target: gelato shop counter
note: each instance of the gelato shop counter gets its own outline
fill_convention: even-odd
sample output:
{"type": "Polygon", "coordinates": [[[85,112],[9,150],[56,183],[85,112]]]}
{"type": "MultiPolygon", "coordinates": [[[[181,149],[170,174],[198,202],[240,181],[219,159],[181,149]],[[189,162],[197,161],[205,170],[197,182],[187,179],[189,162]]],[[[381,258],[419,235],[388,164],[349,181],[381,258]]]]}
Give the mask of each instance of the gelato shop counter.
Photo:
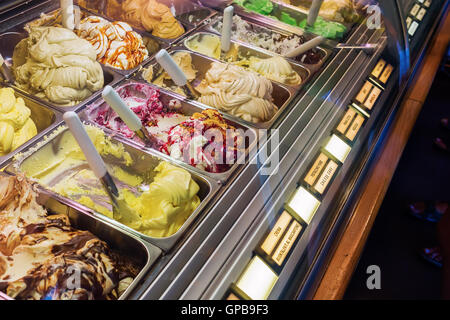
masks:
{"type": "MultiPolygon", "coordinates": [[[[241,300],[339,298],[325,289],[334,286],[345,289],[345,282],[335,283],[339,248],[348,241],[348,223],[359,213],[353,204],[364,197],[364,186],[371,179],[370,170],[384,147],[383,140],[402,108],[402,99],[415,77],[448,9],[446,0],[410,1],[412,7],[399,12],[400,1],[326,1],[315,11],[310,0],[230,0],[233,13],[218,1],[175,0],[75,0],[68,10],[55,0],[26,1],[6,1],[0,8],[0,299],[119,299],[142,300],[165,299],[218,299],[241,300]],[[90,165],[63,117],[67,111],[75,112],[105,165],[105,170],[116,187],[117,198],[111,197],[111,189],[90,165]],[[77,287],[64,285],[67,268],[77,268],[88,281],[77,287]],[[55,274],[45,282],[43,272],[56,265],[55,274]],[[165,54],[171,59],[171,69],[160,58],[165,54]],[[2,242],[18,233],[25,235],[11,242],[2,242]],[[45,236],[47,240],[37,243],[33,239],[45,236]],[[34,259],[28,255],[22,251],[32,250],[34,259]]],[[[358,241],[363,246],[365,227],[358,241]]]]}

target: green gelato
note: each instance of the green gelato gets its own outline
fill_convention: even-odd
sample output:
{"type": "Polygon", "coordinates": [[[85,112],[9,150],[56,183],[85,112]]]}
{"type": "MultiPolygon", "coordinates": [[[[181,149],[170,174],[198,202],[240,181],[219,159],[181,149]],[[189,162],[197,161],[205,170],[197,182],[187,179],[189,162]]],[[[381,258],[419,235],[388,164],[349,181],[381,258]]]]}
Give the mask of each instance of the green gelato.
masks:
{"type": "Polygon", "coordinates": [[[314,26],[312,27],[307,26],[307,22],[306,19],[299,23],[299,27],[308,31],[315,34],[320,35],[326,38],[333,39],[342,38],[346,31],[346,27],[340,23],[328,21],[324,20],[323,18],[319,16],[314,24],[314,26]]]}
{"type": "Polygon", "coordinates": [[[281,21],[285,23],[290,25],[297,26],[297,22],[295,18],[291,17],[288,13],[282,12],[281,15],[280,21],[281,21]]]}
{"type": "Polygon", "coordinates": [[[273,10],[274,5],[271,1],[267,0],[235,0],[235,3],[249,10],[265,15],[269,15],[273,10]]]}
{"type": "Polygon", "coordinates": [[[319,16],[316,21],[313,27],[306,27],[306,19],[298,23],[298,21],[288,13],[283,11],[277,16],[274,15],[276,10],[275,9],[276,4],[275,4],[269,0],[234,0],[235,3],[248,10],[261,14],[290,25],[299,27],[312,33],[331,39],[342,38],[346,31],[346,27],[338,22],[327,21],[319,16]]]}

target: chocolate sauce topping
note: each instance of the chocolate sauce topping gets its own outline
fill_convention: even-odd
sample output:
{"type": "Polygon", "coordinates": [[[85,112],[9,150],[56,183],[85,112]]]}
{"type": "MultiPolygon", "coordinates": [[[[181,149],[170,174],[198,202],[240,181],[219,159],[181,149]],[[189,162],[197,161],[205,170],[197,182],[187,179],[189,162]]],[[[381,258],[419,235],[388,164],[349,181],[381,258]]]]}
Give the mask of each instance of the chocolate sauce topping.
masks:
{"type": "MultiPolygon", "coordinates": [[[[4,216],[9,218],[14,231],[0,224],[0,248],[6,248],[0,254],[0,263],[3,259],[9,262],[1,269],[3,274],[0,278],[0,290],[16,299],[41,299],[45,300],[66,299],[82,300],[87,299],[117,299],[117,289],[120,280],[128,277],[135,278],[138,273],[137,268],[109,248],[107,244],[88,231],[80,231],[71,227],[68,217],[64,215],[48,215],[44,209],[36,203],[36,194],[26,180],[15,177],[0,177],[0,190],[6,190],[10,199],[15,199],[3,205],[3,209],[0,213],[0,219],[4,216]],[[14,267],[14,253],[22,250],[37,258],[35,262],[30,263],[31,269],[26,270],[26,275],[18,279],[10,276],[15,272],[9,273],[14,267]],[[48,251],[42,244],[49,242],[48,251]],[[9,185],[3,188],[6,178],[9,185]],[[11,197],[11,193],[15,193],[15,197],[11,197]],[[33,220],[32,224],[26,220],[33,220]]],[[[0,194],[0,200],[4,195],[0,194]]]]}

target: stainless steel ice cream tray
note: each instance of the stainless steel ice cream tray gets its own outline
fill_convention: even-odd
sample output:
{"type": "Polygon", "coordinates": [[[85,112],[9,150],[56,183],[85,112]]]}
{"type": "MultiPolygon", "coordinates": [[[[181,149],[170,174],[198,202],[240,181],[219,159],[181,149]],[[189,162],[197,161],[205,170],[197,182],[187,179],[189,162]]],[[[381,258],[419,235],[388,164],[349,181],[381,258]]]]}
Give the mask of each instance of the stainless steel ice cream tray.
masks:
{"type": "MultiPolygon", "coordinates": [[[[5,60],[6,65],[11,68],[12,64],[12,59],[15,46],[23,39],[27,37],[27,33],[23,30],[22,31],[11,31],[0,34],[0,52],[5,60]]],[[[89,97],[83,101],[73,106],[64,106],[58,105],[23,90],[15,84],[7,84],[12,87],[17,91],[26,96],[32,97],[40,103],[60,111],[62,112],[78,110],[82,106],[93,99],[101,93],[101,90],[95,92],[89,97]]],[[[123,79],[124,76],[102,65],[102,67],[104,78],[104,86],[108,85],[113,85],[123,79]]],[[[3,80],[0,74],[0,80],[3,80]]],[[[11,29],[15,30],[15,28],[11,29]]]]}
{"type": "MultiPolygon", "coordinates": [[[[213,180],[194,171],[187,165],[177,162],[176,165],[186,170],[190,173],[192,178],[199,186],[198,196],[201,202],[193,213],[188,218],[176,233],[168,237],[158,238],[148,236],[93,210],[79,203],[54,192],[47,187],[47,191],[54,198],[61,201],[70,203],[77,208],[82,210],[98,219],[118,227],[148,242],[153,244],[166,251],[171,249],[203,210],[219,189],[218,183],[213,180]]],[[[57,153],[60,148],[60,143],[64,134],[72,135],[66,126],[55,128],[46,138],[39,139],[34,146],[15,157],[11,164],[6,167],[5,171],[12,174],[19,174],[27,163],[32,162],[35,157],[41,161],[47,161],[44,159],[49,157],[45,153],[49,155],[57,153]]],[[[139,150],[122,139],[112,136],[112,141],[116,143],[122,143],[125,151],[129,153],[133,161],[133,165],[127,169],[132,173],[143,176],[146,175],[156,167],[161,161],[174,162],[170,158],[149,149],[143,150],[139,150]]],[[[103,157],[107,166],[117,162],[117,158],[109,156],[103,157]]],[[[149,177],[147,183],[151,183],[153,177],[149,177]]],[[[52,180],[53,184],[59,182],[52,180]]],[[[42,189],[46,189],[43,185],[42,189]]]]}
{"type": "MultiPolygon", "coordinates": [[[[168,44],[172,44],[177,42],[193,31],[196,27],[215,15],[217,12],[209,8],[200,6],[190,1],[178,0],[156,0],[160,3],[164,4],[169,7],[172,13],[178,21],[184,28],[185,32],[181,35],[175,38],[162,38],[155,36],[154,37],[168,44]]],[[[132,20],[133,15],[122,16],[116,17],[117,13],[113,11],[118,9],[113,6],[121,6],[124,1],[122,0],[111,1],[105,0],[78,0],[77,2],[81,8],[82,7],[95,14],[111,20],[112,19],[123,21],[129,23],[133,28],[144,31],[141,25],[132,20]]],[[[123,10],[119,9],[122,14],[123,10]]]]}
{"type": "MultiPolygon", "coordinates": [[[[158,247],[144,241],[132,234],[116,226],[93,215],[79,206],[73,201],[62,198],[53,197],[52,194],[41,188],[38,188],[39,193],[38,202],[51,214],[63,214],[68,216],[72,227],[76,229],[89,231],[100,239],[106,242],[112,250],[134,264],[139,270],[139,272],[130,285],[118,299],[125,300],[136,287],[147,273],[158,258],[162,252],[158,247]]],[[[7,300],[12,299],[4,293],[0,292],[0,300],[3,299],[7,300]]],[[[0,175],[5,175],[5,173],[0,173],[0,175]]]]}
{"type": "MultiPolygon", "coordinates": [[[[30,117],[36,125],[37,131],[37,135],[26,142],[20,146],[15,150],[6,155],[0,157],[0,167],[6,163],[16,154],[27,148],[28,146],[33,145],[33,143],[48,132],[50,131],[62,122],[62,114],[56,110],[47,107],[41,104],[35,100],[14,89],[16,98],[21,97],[24,101],[26,106],[30,109],[31,113],[30,117]]],[[[0,89],[2,86],[0,83],[0,89]]]]}
{"type": "MultiPolygon", "coordinates": [[[[278,110],[271,120],[259,123],[253,123],[242,119],[238,117],[221,112],[225,116],[229,119],[231,119],[235,122],[254,129],[270,129],[275,122],[287,108],[294,97],[297,94],[298,90],[292,87],[288,87],[272,81],[273,89],[272,95],[274,104],[278,107],[278,110]]],[[[170,55],[177,52],[186,52],[191,55],[193,67],[197,70],[196,78],[193,82],[194,87],[200,83],[204,79],[205,75],[213,62],[223,63],[209,57],[193,52],[182,46],[177,46],[169,50],[170,55]]],[[[158,74],[160,70],[160,66],[155,60],[146,67],[153,66],[154,74],[158,74]]],[[[142,70],[132,76],[131,79],[140,80],[146,80],[142,70]]],[[[201,106],[204,108],[212,108],[197,101],[190,100],[191,103],[201,106]]],[[[175,96],[179,96],[181,98],[179,99],[186,98],[181,95],[175,93],[175,96]]],[[[171,91],[168,89],[162,88],[162,90],[171,91]]]]}
{"type": "MultiPolygon", "coordinates": [[[[288,5],[288,4],[271,1],[275,7],[270,15],[276,17],[276,19],[268,16],[251,11],[237,4],[233,4],[236,13],[247,18],[252,21],[258,22],[259,21],[272,26],[291,32],[295,34],[302,35],[308,32],[297,25],[307,18],[307,13],[303,12],[300,8],[288,5]],[[296,21],[296,25],[289,24],[284,22],[280,20],[282,15],[283,14],[287,14],[296,21]]],[[[340,39],[328,39],[324,42],[331,47],[334,47],[338,41],[344,41],[350,33],[352,26],[348,24],[342,23],[347,29],[345,35],[340,39]]]]}
{"type": "MultiPolygon", "coordinates": [[[[238,168],[243,166],[248,155],[252,149],[257,147],[257,133],[254,129],[237,122],[230,115],[224,114],[223,115],[228,124],[232,125],[237,131],[242,134],[244,151],[239,155],[235,162],[227,171],[220,173],[214,173],[203,170],[176,159],[170,158],[174,163],[186,165],[192,170],[199,173],[207,176],[221,183],[226,183],[231,176],[236,172],[238,168]]],[[[146,97],[142,92],[134,89],[135,85],[144,84],[153,87],[161,93],[159,99],[164,106],[168,106],[171,100],[179,100],[181,107],[176,110],[185,116],[190,116],[195,113],[199,113],[208,108],[191,100],[188,100],[172,92],[162,90],[158,87],[143,81],[128,79],[118,84],[115,88],[117,90],[124,88],[128,88],[133,91],[133,94],[138,97],[146,97]]],[[[101,127],[104,131],[122,141],[133,146],[138,149],[143,150],[151,150],[157,154],[167,156],[163,153],[145,146],[139,138],[131,139],[126,137],[105,127],[101,127]]],[[[100,96],[96,101],[79,111],[80,117],[84,122],[99,126],[89,115],[90,111],[100,107],[104,107],[106,103],[100,96]]]]}
{"type": "MultiPolygon", "coordinates": [[[[287,38],[295,34],[293,33],[276,27],[276,26],[267,24],[262,21],[251,21],[244,17],[239,17],[251,26],[255,32],[264,32],[270,34],[276,34],[280,35],[280,38],[287,38]]],[[[291,58],[285,58],[291,60],[295,63],[302,64],[315,71],[319,69],[326,62],[330,56],[332,52],[328,49],[324,47],[319,46],[315,48],[320,56],[320,61],[315,64],[311,64],[304,62],[303,63],[291,58]]],[[[218,28],[218,24],[222,21],[223,17],[222,15],[218,15],[213,18],[211,22],[203,28],[203,30],[214,33],[219,34],[218,28]]],[[[277,55],[277,53],[263,48],[256,45],[240,39],[233,38],[234,42],[248,46],[248,47],[256,49],[271,55],[277,55]]],[[[307,41],[308,41],[316,37],[316,36],[310,33],[306,32],[301,36],[307,41]]]]}
{"type": "MultiPolygon", "coordinates": [[[[269,51],[262,49],[240,41],[231,40],[231,47],[230,51],[236,51],[238,57],[255,57],[264,59],[265,58],[270,58],[278,55],[269,51]]],[[[281,86],[292,87],[293,90],[297,91],[306,84],[314,72],[320,66],[313,66],[304,64],[288,59],[286,59],[294,71],[298,73],[302,79],[301,84],[297,85],[291,85],[280,82],[273,80],[270,81],[274,82],[278,82],[281,86]]],[[[201,30],[193,34],[186,38],[183,42],[184,47],[188,50],[193,51],[188,45],[188,42],[194,39],[199,38],[206,36],[212,36],[220,38],[220,36],[215,33],[211,33],[203,30],[201,30]]],[[[223,60],[219,60],[212,58],[218,61],[227,62],[223,60]]]]}
{"type": "MultiPolygon", "coordinates": [[[[272,0],[272,2],[287,8],[304,13],[307,16],[310,8],[312,4],[312,0],[290,0],[290,3],[283,2],[283,0],[272,0]]],[[[354,24],[365,18],[362,14],[359,18],[349,21],[344,17],[341,19],[336,19],[336,17],[332,18],[323,16],[319,13],[319,17],[320,16],[326,20],[341,23],[349,29],[351,29],[354,24]]],[[[365,1],[359,1],[361,2],[359,5],[358,1],[348,1],[353,3],[354,9],[361,8],[366,5],[362,3],[365,1]]]]}
{"type": "Polygon", "coordinates": [[[204,23],[217,14],[216,10],[203,6],[199,5],[189,0],[158,0],[158,2],[162,3],[169,7],[176,18],[180,21],[186,24],[192,25],[196,27],[204,23]]]}
{"type": "MultiPolygon", "coordinates": [[[[58,3],[54,1],[47,1],[26,12],[26,18],[25,22],[17,24],[10,30],[26,34],[24,27],[29,23],[31,23],[42,18],[41,14],[45,14],[45,22],[42,26],[61,26],[61,12],[58,3]]],[[[137,30],[133,28],[142,38],[145,45],[148,51],[148,57],[137,66],[133,68],[125,70],[102,64],[105,70],[118,73],[126,76],[134,72],[143,64],[145,64],[150,61],[159,50],[168,48],[169,44],[150,34],[144,31],[137,30]]],[[[83,8],[80,8],[80,19],[90,16],[95,14],[83,8]]],[[[107,17],[103,16],[102,17],[110,22],[115,21],[107,17]]]]}

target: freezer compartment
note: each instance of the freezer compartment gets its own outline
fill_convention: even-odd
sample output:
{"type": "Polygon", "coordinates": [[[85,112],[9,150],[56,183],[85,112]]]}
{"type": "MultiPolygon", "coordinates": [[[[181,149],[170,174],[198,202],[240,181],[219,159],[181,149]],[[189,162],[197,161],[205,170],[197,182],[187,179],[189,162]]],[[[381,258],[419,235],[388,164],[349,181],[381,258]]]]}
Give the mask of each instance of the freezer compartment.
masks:
{"type": "MultiPolygon", "coordinates": [[[[185,31],[183,34],[175,38],[166,38],[154,37],[166,43],[171,44],[175,43],[194,30],[196,26],[202,23],[207,19],[216,13],[211,9],[201,7],[189,1],[179,0],[157,0],[157,2],[164,4],[169,7],[172,13],[180,24],[182,25],[185,31]]],[[[141,13],[146,9],[143,8],[139,8],[136,3],[134,8],[131,8],[128,11],[123,9],[125,1],[123,0],[110,1],[106,0],[78,0],[77,2],[79,6],[99,15],[107,18],[126,22],[136,29],[151,33],[152,31],[142,25],[140,18],[141,13]]],[[[132,3],[128,0],[128,6],[132,7],[132,3]]]]}
{"type": "MultiPolygon", "coordinates": [[[[23,30],[21,32],[13,31],[0,34],[0,52],[5,60],[5,63],[10,69],[13,63],[12,60],[14,49],[21,40],[27,37],[27,33],[23,30]]],[[[100,90],[94,92],[91,96],[77,104],[72,106],[64,106],[56,104],[32,93],[28,92],[14,84],[10,84],[16,91],[33,98],[40,103],[46,106],[49,106],[62,112],[78,110],[82,106],[93,99],[102,92],[100,90]]],[[[102,65],[102,67],[104,78],[104,86],[109,85],[113,85],[125,77],[102,65]]],[[[2,79],[1,74],[0,77],[2,79]]]]}
{"type": "MultiPolygon", "coordinates": [[[[242,152],[238,154],[236,161],[227,171],[220,173],[214,173],[192,166],[189,167],[195,171],[208,176],[217,181],[224,183],[233,175],[235,171],[245,163],[246,157],[252,149],[256,147],[257,141],[257,134],[255,130],[237,122],[233,121],[232,117],[225,114],[224,118],[227,123],[235,128],[237,133],[241,135],[243,139],[242,146],[242,152]]],[[[136,136],[132,138],[128,138],[123,134],[117,132],[102,126],[94,121],[92,114],[95,114],[96,110],[107,107],[103,97],[99,99],[81,111],[80,116],[83,121],[99,126],[106,132],[112,135],[120,135],[120,139],[129,144],[133,145],[138,149],[145,150],[149,150],[150,146],[145,146],[144,142],[136,136]]],[[[154,89],[158,90],[160,94],[159,99],[165,107],[171,105],[171,101],[178,101],[179,104],[175,110],[176,112],[186,116],[191,116],[195,113],[200,113],[208,108],[201,104],[195,103],[194,101],[185,99],[171,92],[160,90],[157,86],[150,85],[154,89]]],[[[129,79],[119,83],[115,91],[125,90],[133,96],[140,98],[147,98],[142,89],[140,90],[139,85],[144,86],[149,85],[143,81],[129,79]]],[[[178,164],[189,165],[189,163],[178,160],[171,157],[172,161],[178,164]]],[[[161,153],[155,149],[154,152],[161,153]]]]}
{"type": "MultiPolygon", "coordinates": [[[[345,24],[351,27],[355,23],[365,18],[361,11],[356,9],[362,9],[362,6],[352,0],[351,2],[354,10],[350,10],[350,8],[345,8],[347,10],[335,11],[333,15],[331,8],[323,8],[319,11],[319,15],[325,19],[345,24]]],[[[312,0],[290,0],[290,5],[285,4],[295,10],[299,10],[307,15],[312,4],[312,0]]],[[[283,2],[280,0],[274,0],[277,2],[283,2]]],[[[321,7],[324,7],[323,3],[321,7]]],[[[340,5],[339,7],[343,9],[340,5]]]]}
{"type": "MultiPolygon", "coordinates": [[[[68,216],[72,227],[76,229],[90,232],[100,239],[106,242],[113,252],[124,258],[140,271],[125,291],[118,299],[125,300],[136,287],[162,253],[160,249],[153,245],[144,241],[133,235],[121,229],[90,214],[74,202],[66,199],[58,199],[52,196],[52,194],[41,188],[37,188],[39,193],[37,200],[50,214],[62,214],[68,216]]],[[[13,298],[8,297],[5,293],[0,292],[0,300],[3,298],[8,300],[13,298]]],[[[4,173],[0,173],[0,175],[7,175],[4,173]]]]}
{"type": "MultiPolygon", "coordinates": [[[[0,167],[13,157],[17,153],[31,145],[38,139],[54,128],[56,126],[62,121],[62,114],[55,110],[48,108],[18,91],[14,90],[15,96],[17,98],[21,97],[24,101],[26,106],[30,109],[31,113],[30,117],[36,125],[37,131],[37,135],[32,138],[20,146],[15,150],[6,155],[0,157],[0,167]]],[[[2,88],[1,84],[0,88],[2,88]]]]}
{"type": "Polygon", "coordinates": [[[176,18],[183,23],[192,25],[196,27],[203,23],[208,19],[209,19],[218,13],[213,9],[196,4],[192,1],[186,0],[158,0],[158,2],[162,3],[169,7],[176,18]]]}
{"type": "MultiPolygon", "coordinates": [[[[0,4],[0,14],[4,13],[17,7],[28,1],[29,0],[11,0],[7,1],[2,1],[0,4]]],[[[1,292],[0,294],[0,299],[1,297],[1,292]]]]}
{"type": "MultiPolygon", "coordinates": [[[[231,119],[235,122],[251,128],[262,129],[269,129],[288,106],[293,97],[298,92],[295,88],[284,86],[278,83],[272,81],[273,89],[272,95],[274,104],[278,107],[278,110],[271,120],[265,122],[255,123],[250,122],[227,113],[227,118],[231,119]]],[[[210,68],[212,63],[218,61],[216,60],[191,51],[184,47],[179,46],[174,48],[169,51],[170,55],[179,52],[185,52],[189,53],[192,59],[192,66],[196,71],[197,69],[196,78],[191,84],[195,87],[200,84],[205,77],[205,75],[210,68]]],[[[154,81],[159,74],[163,71],[159,64],[153,61],[148,67],[153,68],[153,76],[152,80],[154,81]]],[[[144,80],[151,82],[146,75],[144,70],[134,75],[132,78],[136,80],[144,80]]],[[[180,88],[175,86],[172,80],[165,80],[163,84],[167,87],[163,90],[171,90],[175,88],[180,88]]],[[[196,101],[195,103],[207,108],[212,108],[196,101]]],[[[181,98],[185,97],[178,92],[176,93],[181,98]]],[[[226,113],[221,111],[221,113],[225,115],[226,113]]]]}
{"type": "MultiPolygon", "coordinates": [[[[218,184],[210,178],[201,175],[190,169],[189,165],[175,164],[189,172],[192,178],[199,186],[198,196],[201,204],[190,215],[177,232],[167,237],[158,238],[149,236],[133,229],[99,212],[104,211],[112,212],[109,198],[103,194],[101,194],[96,190],[103,190],[100,181],[89,174],[90,170],[86,161],[77,162],[69,166],[61,172],[52,170],[54,166],[58,166],[62,154],[67,153],[67,139],[73,139],[72,135],[64,124],[56,129],[45,138],[39,140],[35,146],[16,156],[13,162],[6,168],[7,172],[17,174],[21,172],[39,182],[54,197],[59,200],[74,203],[85,211],[91,213],[94,217],[114,225],[159,247],[164,250],[169,250],[184,233],[212,198],[219,188],[218,184]],[[64,185],[59,185],[63,193],[67,193],[72,199],[50,190],[67,177],[81,185],[89,191],[75,189],[76,191],[65,189],[64,185]],[[88,204],[96,209],[86,207],[80,203],[81,196],[88,196],[90,200],[88,204]],[[54,162],[49,164],[50,160],[54,162]]],[[[150,150],[140,150],[112,136],[111,141],[117,145],[123,145],[124,149],[131,157],[132,164],[128,166],[120,159],[110,154],[103,158],[118,187],[122,190],[126,190],[134,194],[139,194],[144,190],[148,189],[149,184],[153,182],[156,173],[153,169],[163,161],[172,162],[170,158],[150,150]],[[135,183],[136,177],[140,179],[135,183]]]]}
{"type": "MultiPolygon", "coordinates": [[[[160,39],[142,31],[134,29],[142,38],[145,45],[148,51],[148,57],[142,61],[139,65],[133,68],[125,70],[118,68],[102,64],[105,68],[119,73],[124,75],[128,75],[133,73],[143,65],[149,62],[159,50],[166,49],[169,45],[160,39]]],[[[16,27],[16,31],[20,32],[29,27],[38,25],[41,26],[55,26],[62,27],[62,16],[60,8],[56,9],[50,4],[48,8],[44,9],[41,14],[37,14],[34,16],[29,17],[29,21],[16,27]]],[[[80,20],[93,15],[92,13],[80,7],[80,20]]],[[[104,17],[107,21],[114,22],[114,20],[104,17]]]]}
{"type": "MultiPolygon", "coordinates": [[[[294,36],[300,37],[303,42],[309,41],[317,36],[306,32],[302,35],[295,35],[294,33],[278,28],[277,28],[262,21],[251,21],[244,17],[240,17],[243,21],[249,25],[249,29],[252,33],[269,37],[274,36],[278,44],[279,43],[287,41],[294,36]]],[[[297,59],[288,58],[295,61],[309,66],[307,67],[318,69],[327,60],[331,53],[331,51],[320,46],[316,48],[314,53],[318,55],[318,62],[310,62],[307,60],[301,61],[297,59]]],[[[278,54],[282,56],[279,46],[275,50],[271,50],[267,44],[262,44],[258,45],[254,43],[250,43],[246,38],[238,38],[235,31],[237,27],[233,26],[232,38],[235,42],[244,44],[248,46],[258,48],[256,49],[266,51],[271,54],[278,54]]],[[[222,16],[216,16],[211,23],[207,25],[204,29],[217,34],[221,34],[219,26],[222,22],[223,18],[222,16]]]]}
{"type": "MultiPolygon", "coordinates": [[[[231,47],[229,51],[234,54],[222,56],[218,61],[227,62],[234,63],[234,62],[253,57],[264,59],[269,58],[276,56],[275,54],[266,51],[261,49],[257,48],[232,40],[231,43],[231,47]]],[[[306,65],[301,65],[300,63],[296,63],[292,61],[286,60],[292,68],[301,78],[301,83],[297,85],[292,85],[276,81],[281,85],[293,87],[294,90],[298,90],[306,84],[311,76],[312,72],[306,65]]],[[[184,46],[189,50],[193,51],[189,43],[197,41],[201,41],[202,37],[216,37],[220,43],[220,38],[218,35],[207,32],[199,32],[190,36],[184,40],[184,46]]],[[[275,82],[275,79],[270,81],[275,82]]]]}
{"type": "MultiPolygon", "coordinates": [[[[271,11],[266,13],[265,15],[254,12],[234,3],[236,13],[254,21],[261,21],[267,24],[272,25],[297,34],[303,34],[306,32],[310,32],[299,26],[301,22],[307,20],[307,14],[298,8],[284,3],[279,3],[271,0],[273,7],[271,11]]],[[[342,41],[349,35],[352,25],[343,23],[342,24],[346,29],[345,35],[334,37],[328,37],[328,42],[331,47],[338,41],[342,41]]]]}

